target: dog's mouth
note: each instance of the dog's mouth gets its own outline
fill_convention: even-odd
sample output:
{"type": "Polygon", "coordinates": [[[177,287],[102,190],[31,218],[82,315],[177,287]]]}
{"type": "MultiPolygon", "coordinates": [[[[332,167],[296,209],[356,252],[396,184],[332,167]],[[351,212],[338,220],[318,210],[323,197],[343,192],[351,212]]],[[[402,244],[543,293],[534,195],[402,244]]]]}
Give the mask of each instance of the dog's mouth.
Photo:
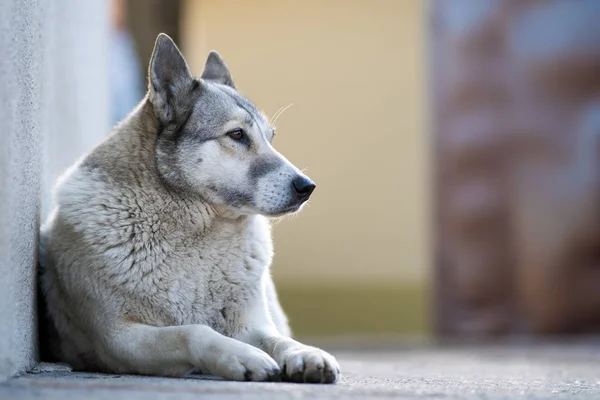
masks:
{"type": "Polygon", "coordinates": [[[289,206],[279,210],[267,213],[267,216],[272,217],[281,217],[285,215],[294,213],[300,210],[306,201],[306,200],[297,203],[289,206]]]}

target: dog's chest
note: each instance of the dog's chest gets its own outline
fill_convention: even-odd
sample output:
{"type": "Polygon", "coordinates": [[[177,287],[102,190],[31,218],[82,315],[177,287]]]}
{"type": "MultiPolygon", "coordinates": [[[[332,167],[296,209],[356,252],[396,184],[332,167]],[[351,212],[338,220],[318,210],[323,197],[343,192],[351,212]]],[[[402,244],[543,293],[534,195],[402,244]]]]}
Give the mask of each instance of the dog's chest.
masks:
{"type": "Polygon", "coordinates": [[[267,270],[271,261],[270,232],[261,225],[249,225],[244,227],[227,226],[216,229],[209,235],[202,237],[185,237],[181,240],[175,241],[166,260],[162,280],[152,280],[158,286],[152,301],[153,307],[167,324],[205,324],[226,335],[231,335],[238,326],[240,317],[252,302],[261,295],[263,275],[267,270]]]}
{"type": "Polygon", "coordinates": [[[256,245],[252,242],[243,244],[234,242],[227,244],[221,244],[212,248],[213,252],[203,252],[203,258],[204,264],[201,272],[196,279],[195,294],[191,309],[192,317],[192,323],[203,323],[224,334],[228,334],[233,327],[240,326],[237,322],[250,304],[261,295],[262,286],[261,281],[269,261],[264,253],[264,249],[260,252],[253,251],[252,247],[256,245]]]}

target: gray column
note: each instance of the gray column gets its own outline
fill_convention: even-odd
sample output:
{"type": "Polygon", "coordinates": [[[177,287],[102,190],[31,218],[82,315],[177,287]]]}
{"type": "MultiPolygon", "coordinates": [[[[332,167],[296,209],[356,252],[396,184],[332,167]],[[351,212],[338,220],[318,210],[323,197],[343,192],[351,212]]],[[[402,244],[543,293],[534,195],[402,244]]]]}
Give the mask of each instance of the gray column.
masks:
{"type": "Polygon", "coordinates": [[[48,214],[51,183],[69,164],[107,135],[109,126],[108,79],[108,2],[101,0],[2,0],[0,4],[0,135],[2,141],[0,148],[0,379],[22,372],[33,366],[37,358],[37,323],[35,305],[37,239],[41,214],[48,214]]]}
{"type": "Polygon", "coordinates": [[[0,2],[0,48],[2,55],[0,59],[0,132],[2,140],[0,147],[0,377],[14,374],[31,366],[35,359],[35,344],[34,271],[38,220],[40,173],[40,157],[42,130],[41,99],[42,51],[44,40],[42,36],[44,3],[31,0],[8,0],[0,2]]]}

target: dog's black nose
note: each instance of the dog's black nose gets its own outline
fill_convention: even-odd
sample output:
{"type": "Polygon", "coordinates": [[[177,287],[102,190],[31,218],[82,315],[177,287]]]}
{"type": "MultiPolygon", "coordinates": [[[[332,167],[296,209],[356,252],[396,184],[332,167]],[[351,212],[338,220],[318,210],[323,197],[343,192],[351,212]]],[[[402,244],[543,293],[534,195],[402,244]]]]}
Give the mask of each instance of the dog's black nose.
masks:
{"type": "Polygon", "coordinates": [[[298,176],[292,181],[292,185],[297,196],[302,199],[307,199],[312,193],[316,186],[311,180],[303,176],[298,176]]]}

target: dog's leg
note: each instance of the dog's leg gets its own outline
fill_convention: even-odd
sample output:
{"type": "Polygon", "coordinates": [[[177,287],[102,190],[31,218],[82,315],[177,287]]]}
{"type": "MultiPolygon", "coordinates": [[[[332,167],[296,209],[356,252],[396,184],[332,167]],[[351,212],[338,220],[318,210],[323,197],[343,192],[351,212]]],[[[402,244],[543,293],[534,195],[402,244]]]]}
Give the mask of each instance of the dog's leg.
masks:
{"type": "Polygon", "coordinates": [[[268,300],[265,291],[262,297],[256,300],[243,316],[243,329],[238,339],[254,346],[264,351],[272,357],[280,366],[283,379],[295,382],[320,383],[333,383],[337,381],[340,373],[340,368],[335,358],[328,353],[315,347],[305,345],[281,334],[275,325],[269,313],[268,300]]]}
{"type": "Polygon", "coordinates": [[[266,353],[245,343],[223,336],[205,325],[195,325],[156,327],[139,324],[128,324],[110,331],[112,332],[104,342],[106,354],[110,359],[110,363],[120,372],[133,372],[143,374],[170,376],[181,376],[197,368],[202,372],[232,380],[242,380],[265,381],[278,378],[280,371],[276,362],[266,353]]]}
{"type": "Polygon", "coordinates": [[[292,337],[291,329],[290,329],[287,317],[280,304],[278,298],[276,290],[274,284],[270,275],[265,277],[265,290],[270,313],[273,321],[279,332],[284,336],[292,337]]]}

